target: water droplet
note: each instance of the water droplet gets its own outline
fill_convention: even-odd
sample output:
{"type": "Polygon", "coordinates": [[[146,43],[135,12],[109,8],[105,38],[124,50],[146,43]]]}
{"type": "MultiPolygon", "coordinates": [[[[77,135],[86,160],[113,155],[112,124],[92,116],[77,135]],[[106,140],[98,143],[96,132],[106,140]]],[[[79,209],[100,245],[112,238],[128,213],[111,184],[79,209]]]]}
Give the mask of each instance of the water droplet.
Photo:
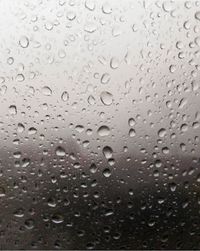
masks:
{"type": "Polygon", "coordinates": [[[71,21],[75,19],[76,18],[76,14],[74,12],[70,11],[66,14],[67,19],[71,21]]]}
{"type": "Polygon", "coordinates": [[[129,130],[129,135],[130,137],[134,137],[136,134],[135,130],[132,128],[129,130]]]}
{"type": "Polygon", "coordinates": [[[49,207],[54,207],[52,208],[56,207],[57,203],[56,205],[56,201],[55,198],[51,198],[53,197],[49,198],[47,203],[49,207]]]}
{"type": "Polygon", "coordinates": [[[30,164],[30,159],[28,158],[23,158],[22,161],[22,167],[26,167],[25,168],[29,166],[30,164]]]}
{"type": "Polygon", "coordinates": [[[165,154],[169,154],[169,148],[167,147],[163,147],[162,150],[163,153],[165,154]]]}
{"type": "Polygon", "coordinates": [[[56,155],[60,157],[62,157],[66,155],[66,153],[64,148],[60,146],[59,145],[56,149],[56,155]]]}
{"type": "Polygon", "coordinates": [[[94,23],[88,23],[84,26],[84,30],[89,33],[92,33],[96,31],[97,27],[94,23]]]}
{"type": "Polygon", "coordinates": [[[12,57],[10,57],[7,59],[7,63],[10,65],[12,65],[14,62],[14,58],[12,57]]]}
{"type": "Polygon", "coordinates": [[[112,13],[112,9],[110,5],[109,6],[109,2],[108,4],[107,2],[103,4],[102,7],[102,12],[105,14],[111,14],[112,13]]]}
{"type": "Polygon", "coordinates": [[[170,189],[173,193],[175,191],[177,186],[176,183],[173,182],[169,184],[170,189]]]}
{"type": "Polygon", "coordinates": [[[0,187],[0,198],[5,196],[6,195],[5,190],[3,187],[0,187]]]}
{"type": "Polygon", "coordinates": [[[136,123],[135,120],[136,119],[130,118],[128,122],[129,126],[133,127],[136,123]]]}
{"type": "Polygon", "coordinates": [[[95,173],[97,172],[97,167],[94,163],[92,164],[91,164],[90,168],[90,172],[94,174],[95,173]]]}
{"type": "Polygon", "coordinates": [[[23,48],[27,48],[29,45],[29,40],[26,36],[22,36],[19,41],[19,45],[23,48]]]}
{"type": "Polygon", "coordinates": [[[105,168],[103,171],[103,175],[107,178],[111,176],[111,170],[109,168],[105,168]]]}
{"type": "Polygon", "coordinates": [[[109,135],[110,133],[110,128],[109,127],[104,125],[104,126],[99,127],[98,131],[97,131],[99,135],[99,136],[104,137],[109,135]]]}
{"type": "Polygon", "coordinates": [[[80,125],[77,125],[75,128],[76,131],[80,133],[82,133],[84,130],[84,126],[80,125]]]}
{"type": "Polygon", "coordinates": [[[113,57],[110,61],[110,67],[113,69],[117,69],[119,66],[119,60],[115,57],[113,57]]]}
{"type": "Polygon", "coordinates": [[[25,128],[23,124],[22,123],[18,123],[17,132],[20,133],[24,132],[25,128]]]}
{"type": "Polygon", "coordinates": [[[11,105],[9,108],[9,113],[12,115],[16,115],[17,113],[17,107],[15,105],[11,105]]]}
{"type": "Polygon", "coordinates": [[[100,94],[100,98],[103,104],[108,106],[112,104],[113,100],[113,95],[109,92],[105,91],[100,94]]]}
{"type": "Polygon", "coordinates": [[[95,103],[95,99],[91,94],[88,98],[88,102],[90,105],[94,105],[95,103]]]}
{"type": "Polygon", "coordinates": [[[162,6],[164,11],[167,12],[173,11],[172,10],[172,5],[170,1],[166,1],[164,2],[163,2],[162,6]]]}
{"type": "Polygon", "coordinates": [[[34,221],[31,219],[27,219],[25,222],[25,227],[30,230],[34,228],[34,221]]]}
{"type": "Polygon", "coordinates": [[[63,216],[58,214],[56,214],[52,216],[52,222],[58,224],[62,223],[64,220],[63,216]]]}
{"type": "Polygon", "coordinates": [[[187,103],[187,99],[183,98],[183,100],[182,98],[179,104],[179,108],[182,109],[187,103]]]}
{"type": "Polygon", "coordinates": [[[195,18],[199,21],[200,21],[200,11],[197,11],[195,14],[195,18]]]}
{"type": "Polygon", "coordinates": [[[180,128],[181,132],[183,132],[183,133],[187,131],[188,129],[188,125],[186,124],[182,124],[180,128]]]}
{"type": "Polygon", "coordinates": [[[165,136],[167,132],[166,133],[166,129],[162,128],[158,131],[158,136],[162,138],[163,137],[165,136]]]}
{"type": "Polygon", "coordinates": [[[24,210],[22,208],[18,208],[14,213],[14,216],[18,218],[22,218],[24,215],[24,210]]]}
{"type": "Polygon", "coordinates": [[[169,70],[172,74],[173,73],[176,71],[176,66],[174,65],[170,65],[169,70]]]}
{"type": "Polygon", "coordinates": [[[103,153],[106,159],[108,159],[112,158],[112,155],[113,151],[111,147],[107,146],[106,145],[103,149],[103,153]]]}
{"type": "Polygon", "coordinates": [[[28,134],[31,135],[36,134],[37,133],[37,129],[33,127],[30,127],[28,130],[28,134]]]}
{"type": "Polygon", "coordinates": [[[104,73],[101,78],[101,83],[104,84],[108,84],[108,83],[110,80],[110,75],[108,73],[104,73]]]}
{"type": "Polygon", "coordinates": [[[95,4],[93,0],[86,0],[85,2],[85,6],[88,10],[93,11],[95,8],[95,4]]]}
{"type": "Polygon", "coordinates": [[[18,74],[16,77],[16,81],[21,82],[22,82],[26,79],[25,78],[23,74],[18,74]]]}
{"type": "Polygon", "coordinates": [[[52,95],[52,91],[48,86],[44,86],[42,89],[42,91],[43,95],[47,96],[51,96],[52,95]]]}

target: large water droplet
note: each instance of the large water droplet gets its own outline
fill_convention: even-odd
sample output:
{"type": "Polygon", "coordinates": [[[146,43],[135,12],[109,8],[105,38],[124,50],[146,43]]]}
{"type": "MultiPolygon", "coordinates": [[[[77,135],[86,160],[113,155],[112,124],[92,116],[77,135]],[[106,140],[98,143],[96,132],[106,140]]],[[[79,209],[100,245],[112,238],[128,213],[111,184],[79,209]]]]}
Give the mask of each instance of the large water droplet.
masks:
{"type": "Polygon", "coordinates": [[[66,102],[67,101],[69,100],[69,95],[67,91],[64,91],[61,96],[62,101],[66,102]]]}
{"type": "Polygon", "coordinates": [[[62,157],[66,155],[66,153],[64,148],[60,146],[59,145],[56,149],[56,155],[60,157],[62,157]]]}
{"type": "Polygon", "coordinates": [[[103,104],[108,106],[112,104],[113,100],[113,95],[109,92],[105,91],[100,94],[100,98],[103,104]]]}
{"type": "Polygon", "coordinates": [[[111,176],[111,170],[109,168],[105,168],[103,171],[103,175],[107,178],[111,176]]]}
{"type": "Polygon", "coordinates": [[[110,128],[109,127],[104,125],[104,126],[99,127],[98,131],[97,131],[99,135],[99,136],[104,137],[109,135],[110,133],[110,128]]]}

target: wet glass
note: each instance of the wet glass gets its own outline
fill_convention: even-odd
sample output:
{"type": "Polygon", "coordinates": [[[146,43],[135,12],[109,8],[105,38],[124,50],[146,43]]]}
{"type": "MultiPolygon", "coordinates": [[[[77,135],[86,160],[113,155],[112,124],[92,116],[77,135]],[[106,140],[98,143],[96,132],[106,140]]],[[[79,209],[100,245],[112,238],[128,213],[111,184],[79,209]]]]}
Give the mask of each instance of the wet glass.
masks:
{"type": "Polygon", "coordinates": [[[0,163],[0,249],[7,249],[192,249],[200,249],[200,88],[200,1],[108,0],[104,1],[92,0],[0,0],[0,136],[1,140],[0,163]]]}

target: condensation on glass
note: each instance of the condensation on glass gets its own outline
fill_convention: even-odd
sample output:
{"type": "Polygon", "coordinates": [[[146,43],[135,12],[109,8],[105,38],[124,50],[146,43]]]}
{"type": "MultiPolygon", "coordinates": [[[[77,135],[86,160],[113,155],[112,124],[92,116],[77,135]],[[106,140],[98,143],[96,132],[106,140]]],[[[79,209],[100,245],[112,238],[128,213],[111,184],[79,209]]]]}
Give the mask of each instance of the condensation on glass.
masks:
{"type": "Polygon", "coordinates": [[[200,91],[199,87],[200,73],[200,1],[121,0],[0,0],[0,137],[1,141],[0,162],[0,249],[200,249],[200,244],[200,115],[200,91]]]}

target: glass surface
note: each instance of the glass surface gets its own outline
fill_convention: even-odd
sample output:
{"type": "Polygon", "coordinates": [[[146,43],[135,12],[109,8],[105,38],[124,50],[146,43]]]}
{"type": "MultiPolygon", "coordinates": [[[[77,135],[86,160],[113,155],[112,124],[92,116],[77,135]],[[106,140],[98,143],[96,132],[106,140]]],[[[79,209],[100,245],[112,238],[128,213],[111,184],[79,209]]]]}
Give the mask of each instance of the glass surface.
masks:
{"type": "Polygon", "coordinates": [[[0,0],[0,137],[1,141],[0,162],[0,249],[7,249],[200,249],[200,93],[199,89],[200,75],[200,1],[124,0],[0,0]]]}

